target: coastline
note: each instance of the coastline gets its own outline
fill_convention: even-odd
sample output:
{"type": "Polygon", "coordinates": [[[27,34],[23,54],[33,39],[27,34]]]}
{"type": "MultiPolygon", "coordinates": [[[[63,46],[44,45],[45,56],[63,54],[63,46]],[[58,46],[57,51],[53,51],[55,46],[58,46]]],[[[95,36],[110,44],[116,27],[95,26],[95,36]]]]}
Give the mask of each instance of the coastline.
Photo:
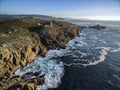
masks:
{"type": "MultiPolygon", "coordinates": [[[[68,41],[72,39],[81,32],[81,27],[76,25],[64,22],[54,21],[55,27],[56,28],[42,28],[38,26],[32,27],[29,26],[28,29],[27,34],[13,37],[13,39],[6,40],[4,43],[1,43],[0,50],[0,61],[1,65],[0,69],[3,70],[0,72],[1,84],[0,82],[1,89],[9,89],[7,90],[18,88],[21,90],[24,89],[31,90],[30,88],[34,89],[36,88],[36,84],[43,84],[44,82],[44,76],[37,78],[28,80],[24,80],[23,76],[20,76],[14,77],[14,73],[16,70],[25,66],[29,63],[33,62],[33,61],[38,54],[45,56],[48,50],[56,48],[65,48],[68,41]],[[30,35],[29,33],[30,31],[30,35]]],[[[37,20],[31,19],[23,19],[25,20],[20,21],[22,20],[15,21],[18,23],[21,22],[25,25],[27,21],[34,20],[36,24],[37,22],[37,20]]],[[[13,20],[12,23],[14,20],[13,18],[13,20]]],[[[39,23],[39,20],[38,21],[39,23]]]]}

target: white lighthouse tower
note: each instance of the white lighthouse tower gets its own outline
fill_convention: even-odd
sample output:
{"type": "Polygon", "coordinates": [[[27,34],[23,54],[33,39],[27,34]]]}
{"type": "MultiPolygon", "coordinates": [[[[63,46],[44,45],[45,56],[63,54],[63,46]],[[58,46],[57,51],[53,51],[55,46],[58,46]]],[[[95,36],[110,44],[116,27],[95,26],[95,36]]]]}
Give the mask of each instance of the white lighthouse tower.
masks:
{"type": "Polygon", "coordinates": [[[51,18],[50,23],[50,27],[53,27],[53,23],[51,18]]]}

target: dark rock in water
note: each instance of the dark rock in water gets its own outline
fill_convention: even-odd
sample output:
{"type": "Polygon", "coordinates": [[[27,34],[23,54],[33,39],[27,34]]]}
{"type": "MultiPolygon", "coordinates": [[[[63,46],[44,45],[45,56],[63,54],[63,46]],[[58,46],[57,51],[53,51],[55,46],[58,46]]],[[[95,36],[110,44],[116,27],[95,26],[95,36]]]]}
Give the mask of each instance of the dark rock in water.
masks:
{"type": "Polygon", "coordinates": [[[24,75],[32,75],[33,73],[34,72],[29,72],[24,75]]]}
{"type": "Polygon", "coordinates": [[[56,50],[60,50],[62,48],[58,47],[57,46],[56,50]]]}
{"type": "Polygon", "coordinates": [[[32,74],[32,75],[37,77],[38,76],[41,74],[41,71],[37,72],[36,72],[32,74]]]}
{"type": "Polygon", "coordinates": [[[75,41],[75,44],[78,44],[78,41],[75,41]]]}
{"type": "Polygon", "coordinates": [[[93,28],[98,30],[105,29],[107,28],[104,26],[102,26],[98,24],[97,25],[89,26],[89,28],[93,28]]]}
{"type": "Polygon", "coordinates": [[[81,26],[82,29],[87,28],[87,26],[81,26]]]}

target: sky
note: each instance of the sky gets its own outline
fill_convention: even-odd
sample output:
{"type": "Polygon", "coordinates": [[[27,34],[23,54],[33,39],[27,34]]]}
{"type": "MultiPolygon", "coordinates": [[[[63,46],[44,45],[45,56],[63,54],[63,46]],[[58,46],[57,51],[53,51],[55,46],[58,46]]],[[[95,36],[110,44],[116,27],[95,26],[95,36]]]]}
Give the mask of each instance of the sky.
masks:
{"type": "Polygon", "coordinates": [[[120,20],[120,0],[0,0],[0,14],[33,14],[48,15],[58,17],[65,17],[79,19],[85,19],[102,20],[120,20]]]}

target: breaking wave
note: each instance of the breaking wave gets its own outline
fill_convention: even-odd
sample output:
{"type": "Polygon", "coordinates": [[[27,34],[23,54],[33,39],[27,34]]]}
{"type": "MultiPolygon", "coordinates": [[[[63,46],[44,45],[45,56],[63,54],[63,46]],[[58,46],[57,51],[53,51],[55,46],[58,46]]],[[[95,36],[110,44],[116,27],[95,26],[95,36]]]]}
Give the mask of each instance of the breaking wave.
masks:
{"type": "MultiPolygon", "coordinates": [[[[64,65],[69,66],[86,66],[95,65],[99,63],[104,61],[106,58],[107,53],[109,50],[109,48],[103,47],[98,47],[95,49],[91,49],[88,51],[83,50],[83,52],[81,49],[81,52],[75,52],[78,53],[76,54],[80,56],[76,56],[75,57],[74,53],[71,54],[71,58],[73,57],[75,59],[71,59],[71,61],[73,62],[71,63],[68,62],[64,63],[64,65]]],[[[68,53],[67,56],[69,55],[68,53]]]]}
{"type": "MultiPolygon", "coordinates": [[[[63,55],[60,53],[62,53],[62,49],[61,51],[59,50],[52,50],[48,51],[48,52],[45,58],[41,57],[42,56],[38,56],[34,59],[36,60],[25,67],[20,69],[15,72],[15,75],[24,75],[29,72],[33,72],[33,73],[41,71],[41,75],[45,75],[45,81],[44,85],[41,86],[40,84],[37,88],[37,90],[47,90],[47,88],[56,88],[60,85],[62,76],[64,75],[64,67],[63,62],[56,59],[55,58],[55,57],[59,57],[59,55],[63,55]]],[[[31,76],[30,78],[32,78],[31,76]]]]}
{"type": "Polygon", "coordinates": [[[119,52],[120,50],[120,43],[116,43],[117,47],[117,48],[114,49],[114,48],[110,51],[112,52],[119,52]]]}
{"type": "MultiPolygon", "coordinates": [[[[64,52],[67,52],[63,55],[67,58],[68,57],[72,58],[68,61],[70,62],[64,61],[64,65],[69,66],[86,66],[95,65],[99,63],[104,61],[106,58],[107,53],[108,55],[108,51],[110,51],[110,47],[102,46],[103,45],[99,46],[95,46],[97,43],[98,45],[98,42],[95,41],[99,38],[97,37],[101,35],[99,34],[91,34],[93,35],[88,34],[89,35],[82,33],[79,35],[82,37],[77,37],[74,39],[68,42],[70,43],[67,44],[66,51],[64,52]],[[92,36],[93,36],[94,36],[93,38],[92,36]],[[91,36],[92,38],[91,40],[91,36]]],[[[105,41],[99,40],[100,41],[99,43],[102,44],[106,44],[105,41]]],[[[92,32],[91,30],[90,34],[92,32]]]]}

